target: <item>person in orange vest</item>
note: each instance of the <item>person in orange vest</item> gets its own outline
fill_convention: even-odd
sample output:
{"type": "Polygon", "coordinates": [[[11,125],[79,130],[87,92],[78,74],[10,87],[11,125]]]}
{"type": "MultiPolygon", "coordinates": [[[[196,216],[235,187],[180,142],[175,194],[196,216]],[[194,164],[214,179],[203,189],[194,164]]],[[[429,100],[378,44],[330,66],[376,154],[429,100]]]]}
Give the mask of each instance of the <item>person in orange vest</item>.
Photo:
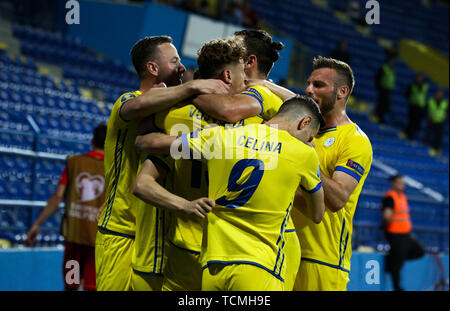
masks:
{"type": "Polygon", "coordinates": [[[404,289],[400,285],[400,272],[403,265],[406,260],[416,259],[424,256],[424,251],[419,242],[415,239],[411,233],[412,229],[408,205],[408,201],[405,192],[405,185],[403,176],[399,174],[390,177],[391,185],[391,189],[384,195],[382,203],[382,213],[384,224],[385,235],[387,240],[390,245],[390,251],[386,259],[386,270],[391,274],[394,288],[394,290],[399,291],[404,289]]]}

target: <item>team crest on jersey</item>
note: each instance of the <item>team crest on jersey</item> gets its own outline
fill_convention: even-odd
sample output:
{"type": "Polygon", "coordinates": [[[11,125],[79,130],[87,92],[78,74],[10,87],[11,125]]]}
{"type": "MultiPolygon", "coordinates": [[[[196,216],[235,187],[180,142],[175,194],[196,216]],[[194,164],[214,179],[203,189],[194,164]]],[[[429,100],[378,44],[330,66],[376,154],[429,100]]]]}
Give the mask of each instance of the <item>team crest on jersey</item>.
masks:
{"type": "Polygon", "coordinates": [[[126,94],[124,95],[123,95],[121,99],[121,103],[125,103],[124,102],[129,100],[130,99],[134,98],[137,96],[134,94],[126,94]]]}
{"type": "Polygon", "coordinates": [[[331,137],[326,140],[325,141],[323,144],[325,147],[329,147],[335,143],[335,137],[331,137]]]}
{"type": "Polygon", "coordinates": [[[365,170],[364,169],[360,164],[349,159],[350,160],[348,160],[346,165],[351,168],[352,168],[362,175],[363,175],[365,170]]]}

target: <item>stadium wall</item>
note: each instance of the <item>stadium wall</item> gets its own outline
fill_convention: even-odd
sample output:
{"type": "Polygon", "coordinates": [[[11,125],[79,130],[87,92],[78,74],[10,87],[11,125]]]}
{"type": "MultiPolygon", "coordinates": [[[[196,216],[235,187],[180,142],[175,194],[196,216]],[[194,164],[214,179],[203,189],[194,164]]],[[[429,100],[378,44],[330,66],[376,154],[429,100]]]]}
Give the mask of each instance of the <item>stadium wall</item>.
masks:
{"type": "MultiPolygon", "coordinates": [[[[139,39],[146,36],[169,34],[173,39],[174,44],[178,49],[184,65],[187,67],[191,65],[196,66],[196,61],[192,53],[187,51],[185,39],[190,38],[196,38],[203,43],[214,38],[232,35],[235,30],[244,28],[235,26],[193,14],[187,13],[173,8],[152,3],[147,3],[140,5],[101,2],[82,0],[80,4],[80,24],[67,25],[67,34],[80,39],[82,44],[123,63],[128,66],[132,65],[129,53],[132,46],[139,39]],[[207,24],[207,27],[200,28],[194,26],[207,24]]],[[[275,41],[282,41],[285,45],[279,60],[269,76],[276,82],[288,75],[292,49],[292,41],[284,38],[274,37],[275,41]]]]}
{"type": "MultiPolygon", "coordinates": [[[[63,286],[61,271],[62,267],[63,250],[56,248],[30,248],[25,249],[0,249],[0,291],[57,291],[62,290],[63,286]]],[[[385,256],[380,253],[362,253],[354,252],[352,256],[352,265],[348,287],[348,291],[377,291],[392,290],[390,277],[384,273],[384,266],[385,256]]],[[[432,290],[434,285],[440,278],[440,272],[434,256],[427,255],[420,259],[407,262],[402,271],[402,282],[406,290],[432,290]]],[[[441,255],[440,259],[445,272],[445,277],[448,281],[449,273],[449,255],[441,255]]]]}

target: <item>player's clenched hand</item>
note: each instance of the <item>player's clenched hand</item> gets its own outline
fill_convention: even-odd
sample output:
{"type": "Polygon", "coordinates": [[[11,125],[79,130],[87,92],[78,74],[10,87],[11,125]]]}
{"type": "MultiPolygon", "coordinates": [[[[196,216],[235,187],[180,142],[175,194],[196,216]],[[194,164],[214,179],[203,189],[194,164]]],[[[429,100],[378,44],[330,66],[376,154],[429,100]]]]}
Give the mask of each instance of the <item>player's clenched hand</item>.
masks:
{"type": "Polygon", "coordinates": [[[215,205],[215,201],[211,199],[207,198],[202,198],[191,201],[188,202],[183,210],[183,212],[187,214],[188,215],[197,216],[201,218],[205,218],[209,212],[211,212],[215,205]]]}
{"type": "Polygon", "coordinates": [[[196,89],[199,94],[229,94],[229,92],[230,86],[223,82],[223,81],[216,79],[200,79],[198,80],[193,80],[192,83],[194,84],[194,88],[196,89]]]}

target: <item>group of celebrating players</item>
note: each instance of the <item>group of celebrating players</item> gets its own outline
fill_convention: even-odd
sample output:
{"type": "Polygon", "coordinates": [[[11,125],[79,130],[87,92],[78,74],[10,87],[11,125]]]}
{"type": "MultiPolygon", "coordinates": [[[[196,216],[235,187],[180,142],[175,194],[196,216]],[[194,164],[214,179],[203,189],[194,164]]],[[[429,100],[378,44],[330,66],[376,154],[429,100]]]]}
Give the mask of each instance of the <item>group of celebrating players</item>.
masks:
{"type": "Polygon", "coordinates": [[[284,45],[280,42],[274,42],[267,32],[260,30],[244,30],[227,39],[216,39],[204,44],[198,53],[198,69],[194,80],[181,84],[184,67],[170,37],[166,36],[147,37],[138,41],[131,50],[132,61],[141,81],[139,90],[123,94],[115,103],[108,122],[104,156],[106,199],[99,219],[95,250],[97,290],[153,290],[174,291],[201,290],[241,291],[346,290],[350,268],[352,220],[358,198],[372,162],[372,149],[369,139],[346,115],[346,103],[354,85],[353,71],[346,63],[329,58],[319,57],[314,59],[312,72],[307,83],[306,96],[299,95],[266,80],[284,45]]]}

